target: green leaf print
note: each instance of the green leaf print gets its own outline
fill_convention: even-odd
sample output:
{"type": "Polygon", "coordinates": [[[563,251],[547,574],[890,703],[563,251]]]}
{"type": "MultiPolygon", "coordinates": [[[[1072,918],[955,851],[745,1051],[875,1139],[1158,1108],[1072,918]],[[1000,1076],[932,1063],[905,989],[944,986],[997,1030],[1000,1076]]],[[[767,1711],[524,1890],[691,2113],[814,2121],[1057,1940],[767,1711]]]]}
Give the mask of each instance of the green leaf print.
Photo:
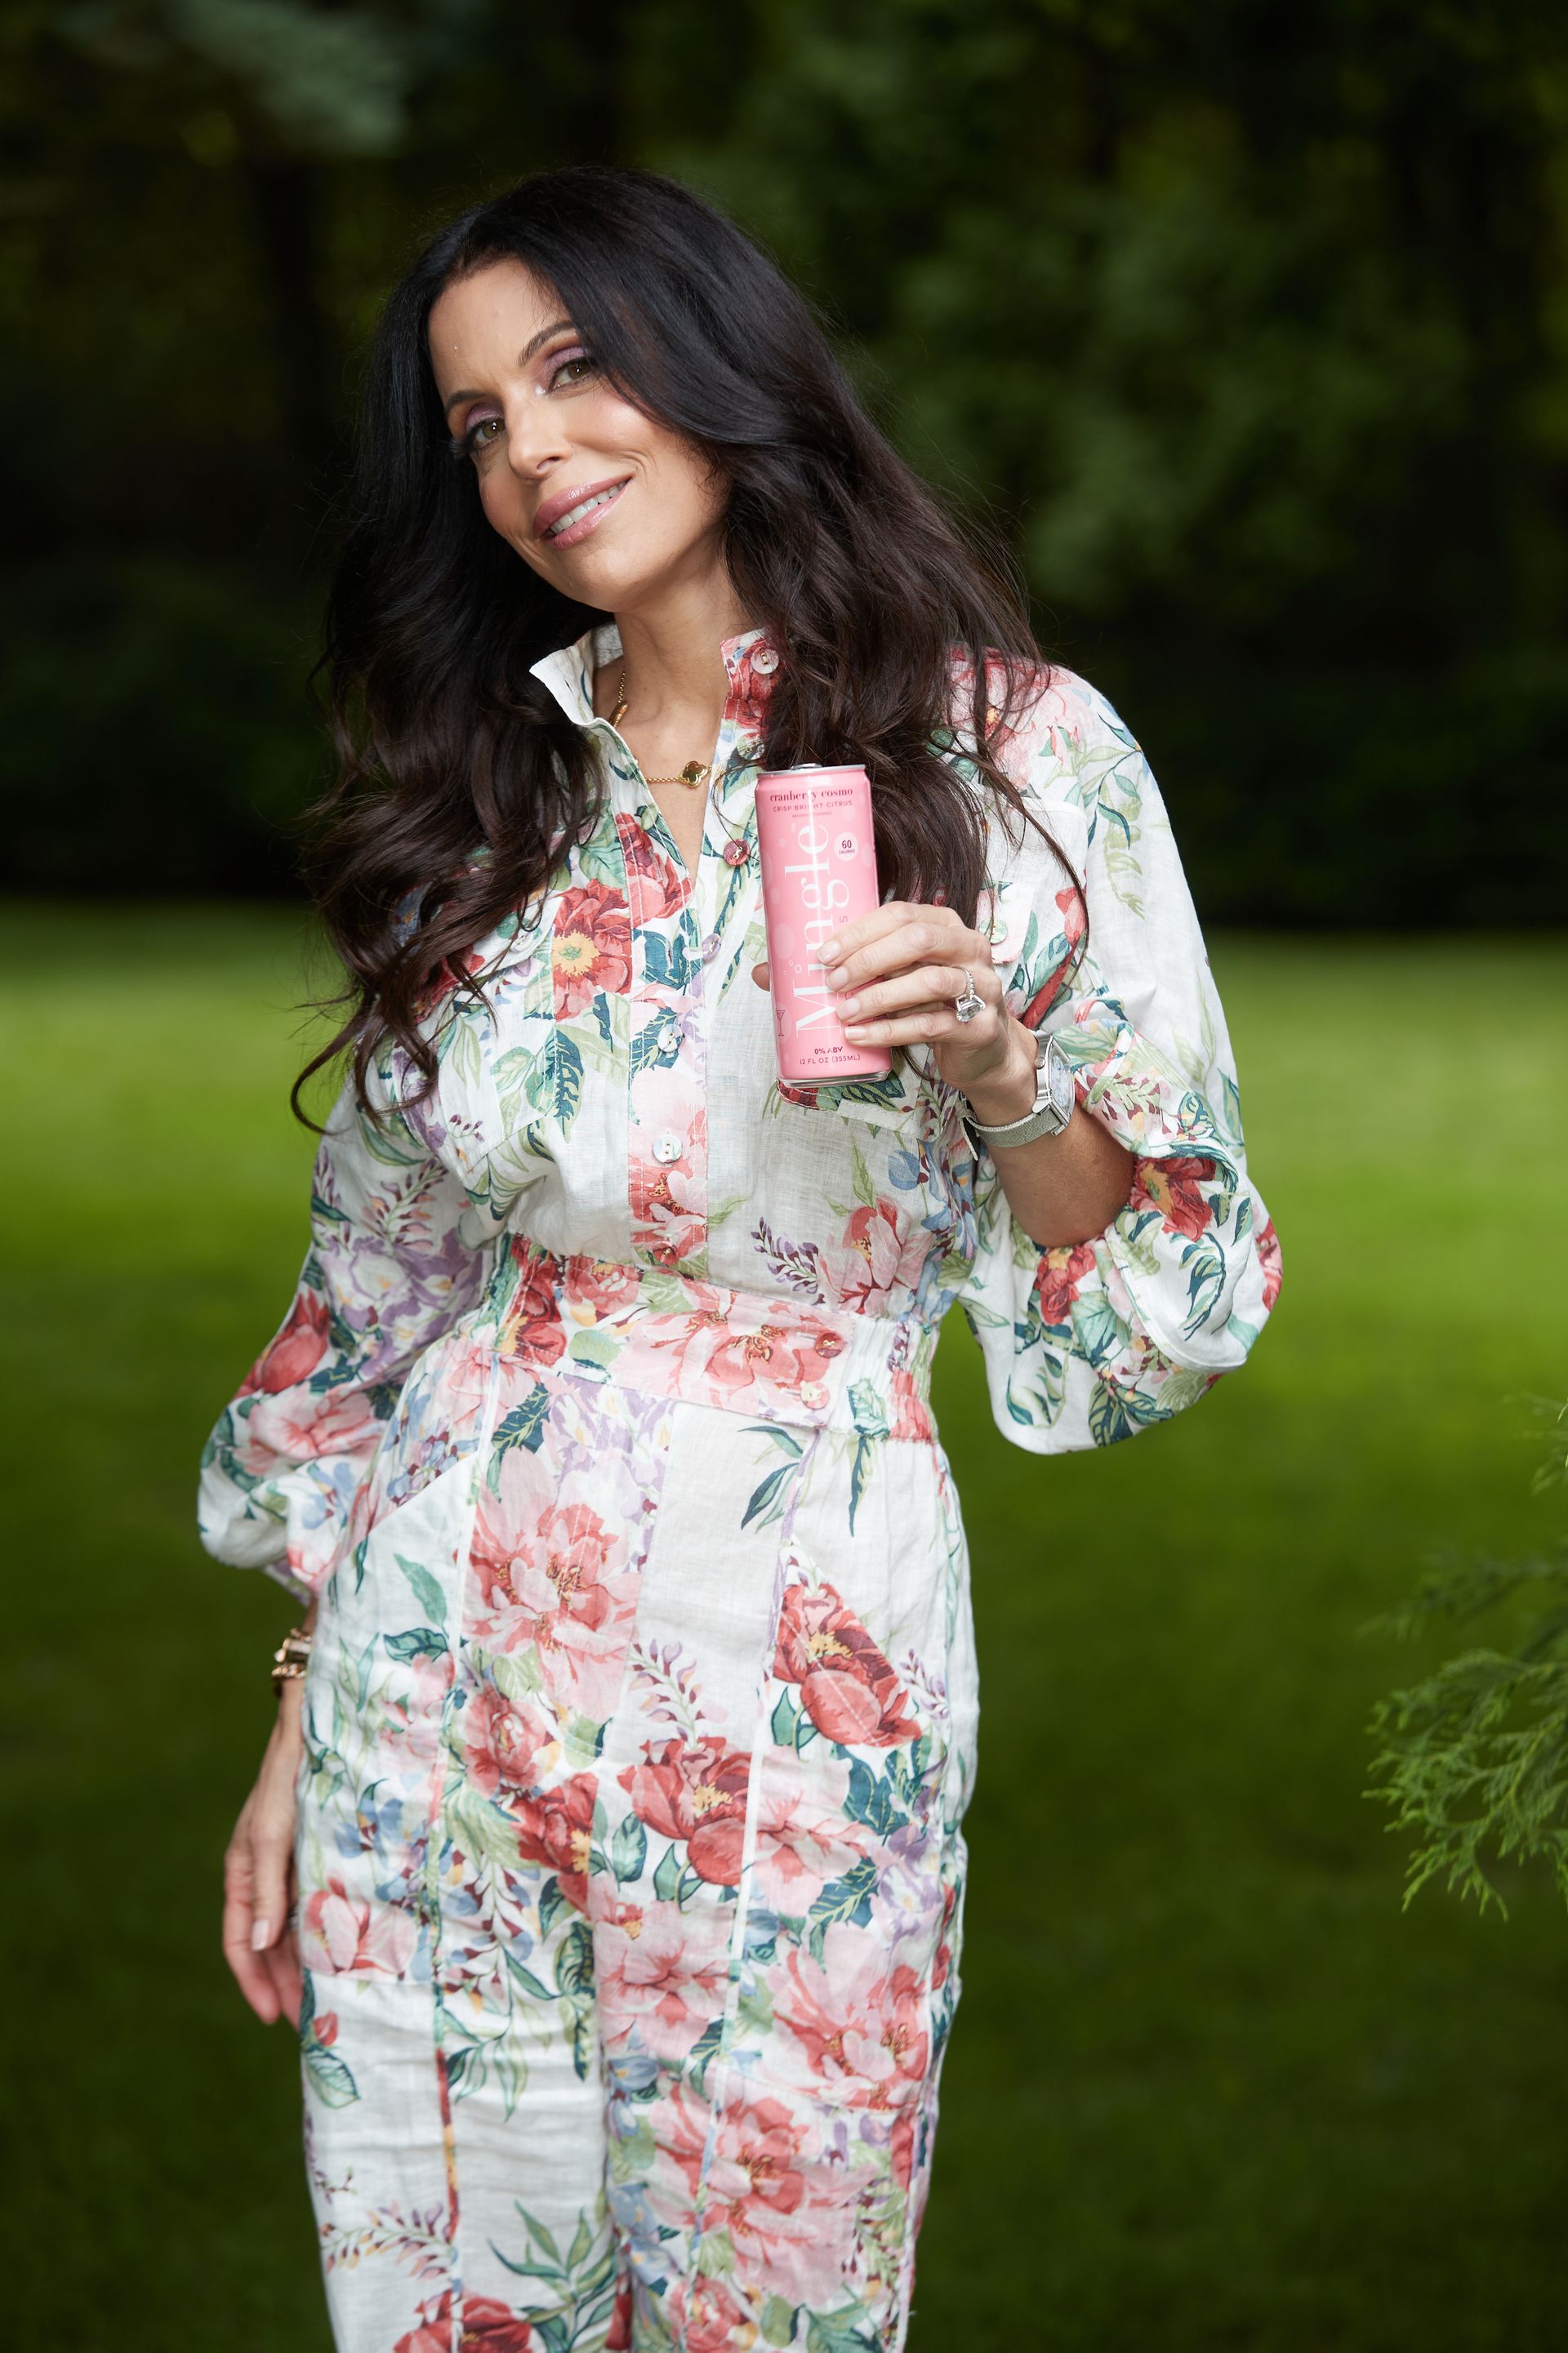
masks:
{"type": "Polygon", "coordinates": [[[389,1656],[405,1662],[417,1657],[435,1657],[447,1654],[449,1648],[446,1633],[435,1628],[425,1626],[384,1637],[384,1646],[389,1656]]]}
{"type": "Polygon", "coordinates": [[[1205,1323],[1223,1291],[1226,1270],[1224,1257],[1212,1235],[1206,1234],[1188,1245],[1182,1254],[1182,1263],[1189,1269],[1189,1311],[1183,1326],[1184,1335],[1192,1335],[1205,1323]]]}
{"type": "Polygon", "coordinates": [[[875,1208],[877,1194],[867,1162],[857,1140],[851,1135],[852,1187],[857,1199],[864,1206],[875,1208]]]}
{"type": "Polygon", "coordinates": [[[672,1844],[666,1849],[654,1874],[654,1893],[658,1901],[668,1902],[675,1899],[682,1868],[679,1848],[672,1844]]]}
{"type": "Polygon", "coordinates": [[[508,2121],[511,2118],[528,2082],[528,2068],[526,2060],[511,2042],[503,2042],[497,2044],[493,2055],[497,2080],[502,2094],[504,2114],[508,2121]]]}
{"type": "Polygon", "coordinates": [[[845,1810],[849,1820],[864,1824],[884,1839],[908,1818],[907,1809],[900,1806],[887,1778],[874,1775],[863,1758],[852,1757],[849,1767],[848,1787],[845,1810]]]}
{"type": "Polygon", "coordinates": [[[693,2045],[688,2058],[686,2071],[688,2080],[700,2097],[705,2092],[707,2073],[723,2041],[723,2021],[721,2017],[710,2021],[693,2045]]]}
{"type": "Polygon", "coordinates": [[[761,2334],[764,2342],[772,2348],[787,2348],[794,2340],[797,2310],[775,2294],[769,2295],[763,2306],[760,2322],[761,2334]]]}
{"type": "Polygon", "coordinates": [[[531,2244],[541,2250],[560,2274],[561,2256],[558,2243],[549,2229],[528,2211],[520,2201],[513,2202],[527,2229],[531,2244]]]}
{"type": "Polygon", "coordinates": [[[329,2106],[340,2108],[353,2104],[361,2098],[355,2080],[346,2063],[332,2051],[312,2039],[304,2044],[303,2056],[307,2072],[319,2097],[329,2106]]]}
{"type": "Polygon", "coordinates": [[[786,1685],[781,1691],[773,1708],[770,1721],[770,1728],[773,1741],[781,1746],[794,1748],[796,1744],[799,1713],[790,1687],[786,1685]]]}
{"type": "Polygon", "coordinates": [[[778,1466],[764,1476],[749,1498],[741,1525],[742,1529],[754,1525],[764,1526],[783,1517],[788,1483],[799,1465],[793,1459],[778,1466]]]}
{"type": "Polygon", "coordinates": [[[814,2316],[810,2322],[806,2340],[807,2353],[879,2353],[882,2340],[874,2325],[858,2325],[851,2312],[830,2317],[814,2316]]]}
{"type": "Polygon", "coordinates": [[[611,1866],[617,1883],[624,1884],[639,1879],[646,1865],[647,1851],[647,1828],[636,1814],[627,1814],[616,1829],[610,1845],[611,1866]]]}
{"type": "Polygon", "coordinates": [[[574,2070],[580,2081],[587,2081],[594,2066],[597,2038],[596,2009],[592,1993],[572,1998],[566,2004],[568,2024],[574,2070]]]}
{"type": "Polygon", "coordinates": [[[652,984],[682,992],[690,985],[694,970],[683,935],[679,932],[669,940],[657,931],[645,929],[641,934],[647,979],[652,984]]]}
{"type": "Polygon", "coordinates": [[[1081,1353],[1091,1366],[1096,1366],[1121,1352],[1127,1343],[1129,1333],[1103,1292],[1083,1295],[1072,1304],[1073,1331],[1081,1353]]]}
{"type": "Polygon", "coordinates": [[[647,1069],[670,1067],[679,1058],[681,1046],[679,1023],[671,1008],[660,1007],[643,1029],[632,1039],[630,1050],[630,1071],[634,1077],[647,1069]]]}
{"type": "Polygon", "coordinates": [[[812,1956],[820,1962],[824,1960],[826,1934],[829,1926],[842,1922],[862,1927],[869,1925],[871,1900],[878,1881],[878,1865],[872,1857],[863,1857],[845,1876],[827,1883],[809,1908],[807,1945],[812,1956]]]}
{"type": "Polygon", "coordinates": [[[847,1525],[850,1535],[854,1533],[856,1514],[874,1458],[874,1450],[870,1440],[862,1435],[857,1441],[851,1464],[847,1525]]]}
{"type": "Polygon", "coordinates": [[[825,1085],[815,1091],[818,1095],[837,1103],[864,1103],[896,1108],[904,1102],[904,1090],[900,1069],[897,1065],[886,1077],[878,1079],[850,1080],[833,1085],[825,1085]]]}
{"type": "Polygon", "coordinates": [[[440,1587],[434,1576],[422,1564],[412,1561],[401,1555],[395,1555],[396,1564],[405,1575],[420,1606],[436,1624],[444,1625],[446,1617],[445,1599],[440,1587]]]}
{"type": "Polygon", "coordinates": [[[517,1957],[510,1947],[503,1942],[500,1948],[511,1975],[526,1994],[532,2000],[542,2002],[553,2001],[558,1998],[555,1992],[548,1987],[517,1957]]]}
{"type": "Polygon", "coordinates": [[[558,1878],[552,1876],[542,1884],[538,1902],[538,1908],[541,1934],[547,1936],[555,1920],[566,1905],[566,1899],[561,1889],[558,1878]]]}
{"type": "Polygon", "coordinates": [[[549,1411],[549,1393],[543,1383],[538,1383],[523,1400],[510,1409],[496,1428],[492,1443],[491,1472],[494,1477],[500,1456],[519,1444],[531,1451],[538,1451],[549,1411]]]}
{"type": "Polygon", "coordinates": [[[577,1917],[572,1923],[563,1939],[557,1966],[557,1980],[563,1993],[592,1994],[595,1978],[592,1934],[585,1921],[577,1917]]]}

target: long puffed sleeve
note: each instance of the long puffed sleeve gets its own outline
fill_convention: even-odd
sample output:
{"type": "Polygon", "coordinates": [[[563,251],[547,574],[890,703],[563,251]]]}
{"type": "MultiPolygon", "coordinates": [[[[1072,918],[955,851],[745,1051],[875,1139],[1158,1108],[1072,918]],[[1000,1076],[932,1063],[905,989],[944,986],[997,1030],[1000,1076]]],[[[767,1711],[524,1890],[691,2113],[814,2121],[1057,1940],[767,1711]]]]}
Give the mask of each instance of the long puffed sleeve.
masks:
{"type": "Polygon", "coordinates": [[[316,1591],[331,1570],[361,1485],[416,1358],[477,1302],[490,1259],[486,1251],[467,1247],[458,1233],[469,1197],[400,1111],[374,1119],[359,1108],[346,1086],[327,1125],[314,1167],[310,1243],[290,1313],[213,1430],[203,1458],[198,1514],[202,1541],[212,1555],[237,1567],[262,1567],[292,1589],[316,1591]]]}
{"type": "Polygon", "coordinates": [[[1102,1236],[1078,1246],[1041,1249],[1013,1218],[992,1156],[980,1147],[974,1177],[979,1249],[960,1300],[982,1345],[994,1418],[1004,1434],[1029,1451],[1048,1452],[1111,1443],[1181,1409],[1244,1360],[1279,1293],[1280,1255],[1271,1225],[1247,1173],[1237,1080],[1224,1017],[1164,807],[1142,752],[1103,697],[1059,670],[1005,754],[1007,769],[1063,855],[1058,858],[1031,827],[994,887],[994,927],[1008,1008],[1028,1026],[1057,1033],[1076,1074],[1079,1103],[1136,1156],[1131,1198],[1102,1236]]]}

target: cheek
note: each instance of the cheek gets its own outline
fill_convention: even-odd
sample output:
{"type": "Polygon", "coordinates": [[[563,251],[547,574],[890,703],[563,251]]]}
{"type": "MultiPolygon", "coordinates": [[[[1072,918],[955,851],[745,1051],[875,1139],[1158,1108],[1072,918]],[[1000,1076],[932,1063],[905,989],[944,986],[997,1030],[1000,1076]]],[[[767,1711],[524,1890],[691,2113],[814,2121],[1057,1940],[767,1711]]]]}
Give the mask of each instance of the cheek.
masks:
{"type": "Polygon", "coordinates": [[[480,505],[488,522],[497,532],[509,538],[512,536],[520,510],[519,486],[510,469],[498,458],[491,459],[479,474],[479,491],[480,505]]]}

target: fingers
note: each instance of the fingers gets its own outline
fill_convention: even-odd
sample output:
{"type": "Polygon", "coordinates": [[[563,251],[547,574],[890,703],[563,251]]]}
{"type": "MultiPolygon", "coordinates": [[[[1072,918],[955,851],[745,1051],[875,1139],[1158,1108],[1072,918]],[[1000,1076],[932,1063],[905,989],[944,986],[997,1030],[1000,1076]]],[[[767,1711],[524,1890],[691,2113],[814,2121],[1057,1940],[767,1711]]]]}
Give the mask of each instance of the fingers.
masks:
{"type": "Polygon", "coordinates": [[[293,2027],[297,2028],[302,1999],[302,1974],[295,1932],[290,1926],[260,1957],[277,2002],[277,2014],[281,2016],[293,2027]]]}
{"type": "Polygon", "coordinates": [[[222,1943],[226,1959],[247,2003],[265,2023],[288,2013],[297,1981],[298,1963],[287,1955],[280,1965],[271,1957],[288,1936],[293,1883],[292,1846],[295,1819],[295,1781],[300,1741],[298,1707],[286,1704],[277,1719],[256,1785],[243,1809],[225,1858],[222,1943]]]}
{"type": "Polygon", "coordinates": [[[962,1039],[968,1049],[984,1048],[995,1038],[1004,1017],[1004,997],[1000,980],[988,960],[976,966],[968,963],[925,963],[841,996],[835,1006],[847,1039],[858,1043],[895,1044],[962,1039]],[[972,988],[982,1002],[966,1021],[959,1021],[955,1008],[972,988]]]}
{"type": "Polygon", "coordinates": [[[247,2002],[264,2023],[270,2023],[279,2015],[277,1992],[269,1970],[253,1945],[255,1874],[251,1852],[248,1810],[242,1816],[225,1859],[222,1945],[225,1957],[247,2002]]]}
{"type": "Polygon", "coordinates": [[[891,971],[926,961],[948,964],[989,961],[978,935],[963,923],[952,909],[897,901],[887,902],[868,915],[843,927],[818,949],[830,987],[853,987],[891,971]]]}
{"type": "Polygon", "coordinates": [[[766,991],[771,986],[771,975],[770,966],[765,961],[753,965],[752,969],[752,976],[755,985],[766,991]]]}

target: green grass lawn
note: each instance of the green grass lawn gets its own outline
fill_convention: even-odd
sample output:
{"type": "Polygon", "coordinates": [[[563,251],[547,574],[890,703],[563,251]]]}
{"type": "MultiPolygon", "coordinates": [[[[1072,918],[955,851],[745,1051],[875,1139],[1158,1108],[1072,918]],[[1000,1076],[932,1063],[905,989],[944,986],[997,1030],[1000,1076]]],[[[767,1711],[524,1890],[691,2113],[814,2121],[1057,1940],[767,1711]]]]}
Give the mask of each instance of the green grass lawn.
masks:
{"type": "MultiPolygon", "coordinates": [[[[1564,2338],[1568,1919],[1546,1889],[1512,1883],[1507,1924],[1430,1895],[1401,1915],[1401,1852],[1364,1799],[1369,1704],[1418,1662],[1361,1630],[1445,1546],[1521,1549],[1551,1535],[1562,1504],[1531,1498],[1527,1394],[1568,1392],[1567,1292],[1553,1189],[1568,1161],[1568,950],[1557,944],[1218,941],[1215,959],[1238,1047],[1255,1170],[1284,1240],[1286,1290],[1253,1364],[1184,1418],[1106,1455],[1038,1461],[989,1426],[972,1344],[954,1320],[939,1365],[939,1408],[973,1549],[984,1706],[963,1979],[911,2338],[912,2353],[1554,2353],[1564,2338]]],[[[258,2027],[227,1983],[216,1947],[218,1857],[268,1725],[266,1659],[289,1614],[277,1588],[207,1562],[192,1533],[195,1459],[215,1412],[282,1311],[301,1254],[310,1144],[285,1111],[299,1026],[299,924],[269,913],[111,911],[9,913],[0,956],[9,1161],[5,1241],[9,1592],[5,1725],[13,2147],[0,2327],[18,2348],[325,2353],[289,2040],[258,2027]]]]}

